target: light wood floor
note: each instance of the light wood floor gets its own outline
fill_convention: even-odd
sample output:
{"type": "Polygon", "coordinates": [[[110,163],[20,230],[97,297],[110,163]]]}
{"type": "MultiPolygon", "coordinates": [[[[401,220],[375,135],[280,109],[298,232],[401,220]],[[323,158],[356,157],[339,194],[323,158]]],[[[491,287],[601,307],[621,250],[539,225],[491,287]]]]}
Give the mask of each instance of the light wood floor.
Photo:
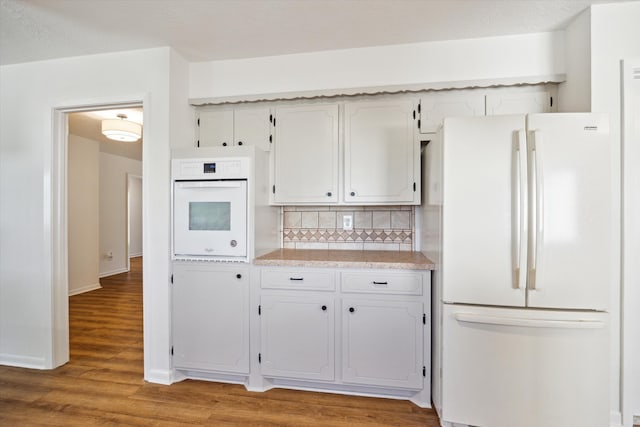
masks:
{"type": "Polygon", "coordinates": [[[419,408],[411,402],[275,389],[264,393],[247,392],[243,386],[189,380],[169,386],[145,383],[143,377],[142,293],[141,257],[131,261],[131,272],[101,279],[102,289],[70,297],[70,362],[56,370],[44,371],[0,366],[0,426],[38,426],[151,425],[155,426],[190,425],[331,426],[415,426],[438,427],[439,423],[434,411],[419,408]]]}

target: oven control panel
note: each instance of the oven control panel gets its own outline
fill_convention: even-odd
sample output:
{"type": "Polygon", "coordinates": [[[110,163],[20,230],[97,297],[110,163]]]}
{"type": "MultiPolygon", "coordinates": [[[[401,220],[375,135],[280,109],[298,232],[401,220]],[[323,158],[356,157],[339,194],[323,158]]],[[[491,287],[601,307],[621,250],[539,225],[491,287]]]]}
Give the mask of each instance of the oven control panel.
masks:
{"type": "Polygon", "coordinates": [[[249,174],[250,162],[250,158],[230,158],[208,159],[176,159],[172,160],[172,174],[173,180],[218,179],[247,179],[249,174]]]}

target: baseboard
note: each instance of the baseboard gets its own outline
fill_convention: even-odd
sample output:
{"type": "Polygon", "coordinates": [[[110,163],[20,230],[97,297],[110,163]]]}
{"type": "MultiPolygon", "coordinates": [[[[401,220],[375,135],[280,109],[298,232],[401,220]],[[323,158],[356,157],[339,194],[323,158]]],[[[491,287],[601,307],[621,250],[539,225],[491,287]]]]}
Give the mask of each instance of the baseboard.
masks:
{"type": "Polygon", "coordinates": [[[173,378],[173,374],[171,370],[164,370],[152,369],[145,373],[144,380],[148,382],[165,385],[169,385],[174,382],[173,378]]]}
{"type": "Polygon", "coordinates": [[[91,291],[102,288],[99,282],[98,283],[87,285],[77,289],[69,291],[69,296],[77,295],[83,293],[91,291]]]}
{"type": "Polygon", "coordinates": [[[141,252],[139,253],[130,253],[129,256],[130,260],[132,258],[142,257],[143,255],[143,253],[141,252]]]}
{"type": "Polygon", "coordinates": [[[125,266],[124,268],[122,268],[106,272],[101,273],[99,274],[99,278],[101,278],[109,276],[118,274],[125,273],[129,271],[125,266]]]}
{"type": "Polygon", "coordinates": [[[38,369],[42,370],[47,369],[44,358],[36,357],[24,356],[2,353],[0,353],[0,365],[12,366],[17,367],[23,368],[38,369]]]}
{"type": "Polygon", "coordinates": [[[622,413],[619,411],[611,411],[610,414],[610,422],[609,426],[612,427],[623,427],[622,417],[622,413]]]}

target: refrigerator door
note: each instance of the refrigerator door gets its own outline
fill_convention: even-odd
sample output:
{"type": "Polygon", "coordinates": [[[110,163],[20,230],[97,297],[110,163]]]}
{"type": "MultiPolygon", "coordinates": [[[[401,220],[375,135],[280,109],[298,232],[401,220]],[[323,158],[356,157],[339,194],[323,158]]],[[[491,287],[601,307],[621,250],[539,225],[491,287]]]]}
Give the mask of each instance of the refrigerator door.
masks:
{"type": "Polygon", "coordinates": [[[602,114],[541,114],[531,115],[527,117],[530,191],[528,281],[528,307],[606,310],[609,298],[608,294],[612,265],[611,252],[614,233],[612,226],[612,194],[611,149],[607,116],[602,114]]]}
{"type": "Polygon", "coordinates": [[[600,312],[572,312],[463,306],[444,304],[443,322],[442,393],[441,421],[478,426],[505,427],[547,427],[562,426],[601,427],[609,424],[608,367],[608,314],[600,312]]]}
{"type": "Polygon", "coordinates": [[[443,128],[443,255],[442,259],[443,301],[451,302],[508,306],[525,306],[525,290],[527,221],[526,214],[526,162],[525,115],[504,115],[485,117],[445,118],[443,128]]]}

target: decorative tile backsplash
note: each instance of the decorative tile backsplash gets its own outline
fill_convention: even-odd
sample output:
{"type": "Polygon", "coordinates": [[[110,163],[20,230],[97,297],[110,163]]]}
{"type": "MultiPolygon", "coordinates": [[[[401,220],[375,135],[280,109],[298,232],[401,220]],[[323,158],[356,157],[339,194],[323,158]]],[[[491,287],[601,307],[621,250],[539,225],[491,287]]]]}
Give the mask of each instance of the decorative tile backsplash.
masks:
{"type": "Polygon", "coordinates": [[[301,249],[345,249],[368,250],[392,250],[411,251],[413,247],[414,221],[414,207],[409,206],[286,206],[283,209],[283,247],[301,249]],[[353,221],[353,230],[344,231],[342,227],[344,215],[352,215],[353,221]]]}

